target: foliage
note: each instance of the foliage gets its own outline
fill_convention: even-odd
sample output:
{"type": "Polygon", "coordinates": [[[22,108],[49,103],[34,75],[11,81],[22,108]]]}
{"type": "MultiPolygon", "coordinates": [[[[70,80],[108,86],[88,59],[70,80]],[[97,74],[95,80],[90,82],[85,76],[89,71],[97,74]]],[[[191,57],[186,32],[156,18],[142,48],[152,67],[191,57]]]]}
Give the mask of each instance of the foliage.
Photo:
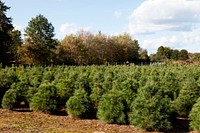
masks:
{"type": "Polygon", "coordinates": [[[58,98],[57,89],[55,85],[50,83],[46,83],[48,84],[44,84],[40,85],[39,90],[33,97],[30,104],[30,109],[36,111],[41,111],[45,113],[56,113],[58,110],[58,98]]]}
{"type": "Polygon", "coordinates": [[[33,59],[34,60],[34,64],[50,64],[52,59],[52,53],[51,49],[54,49],[56,44],[56,41],[53,39],[54,35],[54,28],[52,24],[48,22],[48,19],[44,17],[44,16],[40,14],[34,18],[29,22],[28,26],[25,31],[26,34],[25,34],[28,38],[27,37],[26,42],[29,46],[30,45],[27,49],[30,55],[33,59]]]}
{"type": "Polygon", "coordinates": [[[73,118],[84,118],[91,114],[92,113],[91,102],[88,96],[88,95],[84,89],[78,89],[77,91],[76,89],[74,96],[70,97],[71,98],[67,101],[66,106],[66,110],[70,117],[71,116],[73,118]]]}
{"type": "Polygon", "coordinates": [[[21,102],[24,102],[26,107],[28,104],[29,99],[28,98],[29,85],[28,85],[22,81],[22,82],[13,83],[8,91],[7,90],[3,98],[2,103],[2,107],[4,108],[11,109],[15,107],[17,108],[19,107],[21,102]]]}
{"type": "Polygon", "coordinates": [[[9,49],[12,43],[10,34],[8,33],[12,32],[13,28],[14,28],[12,24],[12,20],[11,18],[6,16],[6,13],[10,8],[7,6],[1,1],[0,2],[0,17],[1,15],[0,20],[0,63],[2,63],[5,67],[5,65],[9,65],[11,60],[10,59],[11,55],[10,54],[10,49],[9,49]]]}
{"type": "Polygon", "coordinates": [[[1,102],[3,97],[6,92],[11,86],[13,83],[18,82],[18,78],[15,72],[13,66],[12,68],[8,68],[2,69],[0,71],[0,104],[1,102]]]}
{"type": "Polygon", "coordinates": [[[16,107],[16,105],[18,102],[17,98],[17,94],[20,93],[16,90],[14,89],[10,89],[7,91],[6,92],[3,98],[2,103],[2,107],[6,109],[14,109],[12,108],[16,107]]]}
{"type": "Polygon", "coordinates": [[[136,99],[133,101],[132,106],[132,111],[129,116],[129,118],[130,124],[131,124],[143,129],[156,131],[161,130],[168,130],[172,128],[172,126],[170,120],[170,112],[171,114],[170,107],[170,102],[169,98],[165,96],[164,92],[155,84],[153,83],[147,83],[142,89],[141,87],[139,94],[138,94],[136,99]]]}
{"type": "Polygon", "coordinates": [[[137,62],[139,58],[139,45],[137,40],[134,40],[127,34],[116,36],[111,36],[113,37],[107,36],[105,35],[100,32],[96,35],[89,32],[87,32],[81,31],[76,34],[71,34],[65,37],[61,42],[61,46],[60,46],[57,54],[58,56],[60,55],[60,57],[55,57],[60,59],[56,61],[62,60],[64,64],[69,64],[73,63],[79,65],[90,65],[94,64],[99,65],[108,63],[111,64],[117,63],[122,64],[128,61],[128,62],[132,63],[133,62],[137,62]]]}
{"type": "Polygon", "coordinates": [[[65,106],[67,101],[68,101],[71,96],[73,96],[74,89],[72,88],[69,82],[70,81],[64,81],[62,82],[56,84],[58,85],[56,85],[58,89],[59,102],[59,106],[61,107],[65,106]]]}
{"type": "Polygon", "coordinates": [[[173,60],[175,61],[180,60],[185,61],[189,59],[189,54],[187,50],[183,49],[179,51],[180,50],[174,49],[176,50],[169,48],[171,47],[167,47],[161,46],[159,48],[158,46],[157,52],[156,54],[152,54],[150,57],[151,61],[154,62],[161,62],[169,60],[173,60]]]}
{"type": "Polygon", "coordinates": [[[15,64],[20,62],[20,58],[19,49],[20,48],[22,44],[21,33],[19,30],[13,30],[13,31],[9,33],[11,37],[11,46],[9,47],[10,57],[10,61],[15,64]]]}
{"type": "Polygon", "coordinates": [[[192,109],[189,115],[190,121],[190,125],[191,129],[198,131],[200,131],[200,98],[198,98],[198,99],[192,108],[192,109]]]}
{"type": "Polygon", "coordinates": [[[127,106],[125,101],[123,97],[121,92],[115,90],[107,94],[104,94],[100,100],[98,108],[97,116],[99,119],[104,121],[108,123],[122,124],[126,124],[127,122],[127,113],[126,106],[127,106]]]}
{"type": "Polygon", "coordinates": [[[181,89],[178,97],[173,103],[176,110],[179,115],[180,116],[184,117],[188,117],[189,114],[192,108],[192,107],[200,95],[200,89],[199,91],[200,86],[198,86],[196,80],[192,78],[188,78],[183,84],[183,88],[181,89]]]}
{"type": "Polygon", "coordinates": [[[168,130],[173,126],[171,122],[178,116],[187,117],[193,106],[200,95],[199,89],[200,85],[200,70],[199,65],[185,65],[159,64],[160,63],[148,66],[123,65],[111,66],[36,66],[0,67],[0,91],[1,99],[4,99],[1,105],[5,105],[4,108],[12,109],[22,107],[21,103],[25,103],[27,108],[30,103],[30,109],[47,113],[54,113],[64,108],[72,118],[85,118],[97,116],[100,119],[109,123],[128,124],[132,124],[148,130],[168,130]]]}

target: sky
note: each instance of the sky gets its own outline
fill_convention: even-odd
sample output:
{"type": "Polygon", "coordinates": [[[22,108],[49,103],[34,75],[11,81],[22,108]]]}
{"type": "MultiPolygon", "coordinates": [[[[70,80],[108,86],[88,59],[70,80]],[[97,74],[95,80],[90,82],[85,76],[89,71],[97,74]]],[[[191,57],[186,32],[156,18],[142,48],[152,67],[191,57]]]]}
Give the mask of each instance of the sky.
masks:
{"type": "Polygon", "coordinates": [[[185,49],[191,52],[200,52],[200,0],[122,0],[53,0],[3,0],[7,6],[11,7],[6,16],[12,17],[13,21],[12,22],[16,29],[20,30],[23,35],[25,27],[27,27],[30,20],[40,14],[44,15],[53,25],[55,29],[55,38],[62,40],[67,35],[71,33],[76,33],[81,30],[89,31],[96,34],[99,31],[107,35],[116,35],[128,33],[133,37],[131,38],[138,40],[140,47],[144,49],[147,49],[149,54],[156,53],[158,47],[162,45],[163,46],[169,47],[180,50],[185,49]]]}

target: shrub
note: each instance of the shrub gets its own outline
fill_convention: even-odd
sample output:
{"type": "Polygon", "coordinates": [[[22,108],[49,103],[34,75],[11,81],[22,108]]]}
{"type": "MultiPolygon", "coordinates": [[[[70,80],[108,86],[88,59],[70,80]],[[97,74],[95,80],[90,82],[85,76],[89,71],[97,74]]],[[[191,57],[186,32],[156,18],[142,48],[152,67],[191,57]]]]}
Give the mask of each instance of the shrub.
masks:
{"type": "Polygon", "coordinates": [[[104,93],[104,92],[103,88],[99,85],[94,85],[94,89],[93,87],[92,92],[90,96],[89,96],[91,100],[93,107],[95,111],[96,112],[98,108],[99,102],[101,98],[104,93]]]}
{"type": "Polygon", "coordinates": [[[78,89],[80,90],[76,90],[74,96],[70,97],[70,98],[66,103],[66,110],[70,117],[75,118],[83,118],[87,117],[91,113],[93,113],[89,111],[92,111],[91,105],[91,101],[90,101],[88,96],[85,90],[83,89],[78,89]]]}
{"type": "Polygon", "coordinates": [[[18,103],[17,96],[17,92],[18,94],[17,90],[13,89],[9,89],[8,92],[7,90],[3,98],[2,103],[2,107],[5,109],[13,109],[16,105],[18,103]]]}
{"type": "Polygon", "coordinates": [[[183,87],[180,91],[178,98],[172,103],[175,105],[173,105],[179,115],[180,116],[184,117],[188,117],[189,114],[192,108],[192,107],[200,95],[200,90],[196,82],[193,78],[188,79],[184,82],[183,87]]]}
{"type": "Polygon", "coordinates": [[[61,107],[65,106],[66,102],[68,101],[71,96],[73,96],[73,91],[74,91],[69,82],[70,81],[63,81],[61,82],[56,84],[56,85],[58,89],[59,102],[59,106],[61,107]]]}
{"type": "Polygon", "coordinates": [[[42,84],[38,89],[39,90],[33,97],[30,104],[30,109],[36,111],[41,111],[45,113],[56,113],[58,110],[58,98],[57,89],[55,85],[50,83],[46,84],[42,84]]]}
{"type": "Polygon", "coordinates": [[[101,99],[99,103],[97,114],[97,116],[99,119],[104,121],[108,123],[122,124],[126,124],[127,122],[126,106],[125,101],[123,98],[122,93],[118,91],[113,91],[108,94],[104,94],[101,99]]]}
{"type": "Polygon", "coordinates": [[[190,125],[191,129],[195,130],[200,131],[200,99],[199,97],[196,103],[195,103],[189,115],[190,121],[190,125]]]}
{"type": "Polygon", "coordinates": [[[170,118],[170,112],[171,114],[170,107],[170,99],[166,97],[165,96],[163,92],[160,88],[156,86],[156,84],[147,83],[147,85],[143,88],[141,88],[137,97],[132,104],[132,108],[131,106],[132,111],[129,116],[129,118],[130,124],[131,124],[143,129],[156,131],[161,130],[168,130],[172,128],[170,118]]]}
{"type": "Polygon", "coordinates": [[[1,69],[0,76],[0,106],[2,102],[2,99],[7,90],[10,88],[13,83],[18,82],[18,80],[17,76],[15,72],[12,68],[6,68],[2,70],[1,69]]]}
{"type": "Polygon", "coordinates": [[[5,94],[2,101],[2,107],[7,109],[11,109],[15,107],[15,108],[19,108],[21,106],[19,106],[21,102],[24,102],[27,107],[28,105],[28,99],[27,95],[28,97],[27,93],[29,89],[29,87],[26,83],[22,82],[17,82],[19,83],[13,83],[10,88],[5,94]]]}

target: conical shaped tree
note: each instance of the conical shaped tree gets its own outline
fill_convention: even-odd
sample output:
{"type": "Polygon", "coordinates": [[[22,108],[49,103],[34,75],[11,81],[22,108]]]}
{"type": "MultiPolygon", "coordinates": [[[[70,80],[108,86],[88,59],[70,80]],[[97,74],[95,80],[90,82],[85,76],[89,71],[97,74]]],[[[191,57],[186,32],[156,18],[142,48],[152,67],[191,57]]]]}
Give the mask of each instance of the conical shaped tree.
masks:
{"type": "Polygon", "coordinates": [[[66,103],[66,108],[67,106],[66,110],[70,117],[75,118],[85,118],[92,114],[92,105],[87,93],[84,89],[78,89],[77,91],[76,89],[74,96],[70,97],[68,101],[66,103]]]}
{"type": "Polygon", "coordinates": [[[46,83],[48,84],[42,84],[39,88],[38,90],[40,90],[32,97],[30,105],[30,109],[36,111],[43,111],[41,112],[52,114],[57,112],[59,108],[58,107],[58,100],[59,100],[58,98],[57,89],[55,85],[50,83],[46,83]]]}
{"type": "Polygon", "coordinates": [[[165,96],[164,91],[160,88],[154,83],[148,83],[142,88],[141,88],[137,97],[132,104],[132,111],[129,116],[130,124],[131,124],[143,129],[156,131],[163,130],[168,130],[172,128],[170,117],[171,112],[170,109],[170,100],[169,98],[165,96]]]}
{"type": "Polygon", "coordinates": [[[53,25],[49,22],[47,18],[46,18],[42,15],[38,15],[29,22],[28,26],[25,31],[27,37],[26,42],[29,46],[27,48],[30,54],[30,55],[33,59],[33,63],[36,64],[50,64],[50,63],[52,59],[52,49],[55,48],[56,43],[57,43],[55,39],[53,39],[54,35],[54,29],[53,25]]]}
{"type": "Polygon", "coordinates": [[[100,100],[97,113],[97,116],[99,119],[108,123],[121,124],[127,124],[127,112],[126,108],[127,105],[122,92],[121,91],[113,90],[110,93],[106,94],[104,94],[100,100]]]}

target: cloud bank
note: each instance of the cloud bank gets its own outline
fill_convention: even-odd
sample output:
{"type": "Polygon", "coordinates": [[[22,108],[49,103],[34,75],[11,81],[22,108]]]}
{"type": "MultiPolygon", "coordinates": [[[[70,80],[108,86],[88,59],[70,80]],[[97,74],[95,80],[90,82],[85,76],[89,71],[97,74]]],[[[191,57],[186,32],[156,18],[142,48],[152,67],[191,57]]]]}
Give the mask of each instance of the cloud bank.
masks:
{"type": "Polygon", "coordinates": [[[199,52],[200,50],[200,0],[146,0],[137,8],[133,11],[129,18],[128,26],[126,27],[126,31],[132,35],[141,38],[141,41],[139,40],[141,44],[144,48],[150,49],[150,51],[156,52],[157,47],[161,45],[166,45],[171,47],[180,49],[183,48],[187,49],[190,51],[199,52]]]}

